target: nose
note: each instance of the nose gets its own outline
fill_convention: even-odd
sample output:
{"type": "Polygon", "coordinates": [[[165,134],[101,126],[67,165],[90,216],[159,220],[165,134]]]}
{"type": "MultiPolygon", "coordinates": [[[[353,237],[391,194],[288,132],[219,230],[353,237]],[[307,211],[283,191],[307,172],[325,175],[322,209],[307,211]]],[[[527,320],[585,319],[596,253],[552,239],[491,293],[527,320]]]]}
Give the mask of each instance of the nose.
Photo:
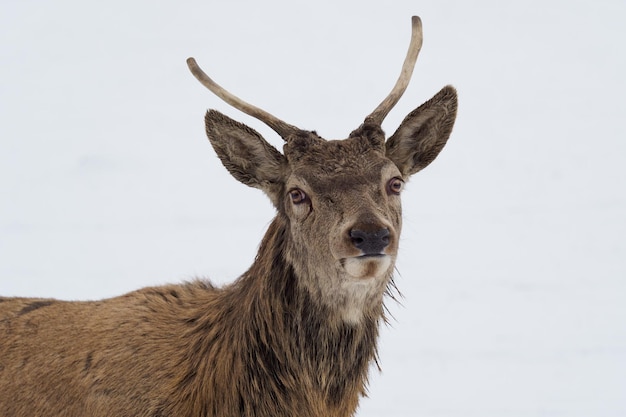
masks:
{"type": "Polygon", "coordinates": [[[362,251],[363,255],[377,255],[381,254],[385,247],[389,246],[390,236],[389,228],[381,228],[374,231],[368,231],[357,229],[350,230],[349,235],[354,246],[362,251]]]}

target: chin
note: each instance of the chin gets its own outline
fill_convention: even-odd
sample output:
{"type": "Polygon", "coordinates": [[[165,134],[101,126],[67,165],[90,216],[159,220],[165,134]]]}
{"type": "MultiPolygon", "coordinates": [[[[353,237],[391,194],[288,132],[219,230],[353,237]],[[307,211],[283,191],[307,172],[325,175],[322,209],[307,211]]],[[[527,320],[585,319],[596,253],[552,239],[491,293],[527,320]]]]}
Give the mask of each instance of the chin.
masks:
{"type": "Polygon", "coordinates": [[[382,254],[383,255],[375,255],[352,257],[344,259],[343,265],[347,275],[353,278],[361,280],[366,280],[384,277],[387,275],[391,266],[392,260],[391,256],[382,254]]]}

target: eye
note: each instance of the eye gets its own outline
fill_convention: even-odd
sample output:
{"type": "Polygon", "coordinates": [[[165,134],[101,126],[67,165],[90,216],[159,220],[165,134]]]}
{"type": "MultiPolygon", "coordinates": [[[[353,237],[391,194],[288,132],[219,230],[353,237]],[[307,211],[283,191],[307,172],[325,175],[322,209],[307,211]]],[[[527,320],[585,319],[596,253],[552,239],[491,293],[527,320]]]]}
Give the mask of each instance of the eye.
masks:
{"type": "Polygon", "coordinates": [[[402,190],[404,185],[404,181],[398,177],[394,177],[388,182],[387,186],[387,190],[388,194],[398,195],[400,194],[402,190]]]}
{"type": "Polygon", "coordinates": [[[289,191],[289,195],[293,204],[300,204],[306,201],[307,201],[308,198],[305,192],[298,188],[295,188],[289,191]]]}

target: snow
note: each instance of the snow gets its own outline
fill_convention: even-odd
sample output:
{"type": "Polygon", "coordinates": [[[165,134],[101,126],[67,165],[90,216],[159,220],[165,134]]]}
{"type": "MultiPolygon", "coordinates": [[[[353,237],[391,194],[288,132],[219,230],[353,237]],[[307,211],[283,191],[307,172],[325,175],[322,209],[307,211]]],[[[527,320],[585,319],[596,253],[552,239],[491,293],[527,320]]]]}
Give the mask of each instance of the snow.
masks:
{"type": "Polygon", "coordinates": [[[625,92],[624,3],[619,1],[588,2],[400,1],[391,2],[318,0],[309,4],[283,1],[182,2],[31,1],[2,3],[0,15],[0,294],[97,300],[144,286],[206,276],[217,282],[230,282],[248,267],[274,211],[265,196],[234,181],[218,161],[204,136],[202,116],[206,108],[215,108],[255,128],[278,147],[281,140],[261,124],[228,107],[201,87],[186,70],[185,59],[194,55],[202,67],[227,89],[293,124],[317,131],[326,138],[345,137],[385,96],[397,77],[409,39],[411,14],[423,17],[424,43],[410,88],[383,125],[390,134],[408,112],[450,82],[459,90],[459,116],[449,144],[433,164],[410,181],[403,197],[405,218],[397,284],[403,294],[401,305],[388,301],[395,320],[382,333],[380,344],[382,373],[373,370],[369,398],[362,401],[358,416],[487,417],[609,417],[626,415],[626,163],[625,92]]]}

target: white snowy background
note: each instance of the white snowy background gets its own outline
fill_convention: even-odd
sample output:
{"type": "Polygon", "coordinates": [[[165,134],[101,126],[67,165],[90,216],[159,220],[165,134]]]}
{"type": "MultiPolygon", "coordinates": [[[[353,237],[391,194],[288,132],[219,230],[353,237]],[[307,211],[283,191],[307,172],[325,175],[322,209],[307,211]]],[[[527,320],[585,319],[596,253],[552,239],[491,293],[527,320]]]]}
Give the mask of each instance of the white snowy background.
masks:
{"type": "Polygon", "coordinates": [[[277,147],[282,143],[270,129],[221,102],[189,75],[184,59],[193,55],[210,75],[232,92],[293,124],[317,131],[326,138],[344,138],[386,95],[398,76],[410,36],[410,15],[421,15],[424,26],[424,45],[409,89],[383,125],[391,134],[405,115],[450,82],[458,88],[460,104],[457,124],[447,147],[432,165],[412,179],[403,196],[405,217],[397,284],[404,296],[400,304],[388,302],[395,319],[383,332],[379,345],[383,373],[372,372],[370,397],[362,401],[358,416],[483,417],[626,417],[626,82],[626,3],[620,0],[580,1],[262,1],[2,0],[0,7],[0,295],[99,300],[138,288],[202,276],[220,283],[230,282],[249,266],[274,210],[264,195],[233,180],[219,162],[203,133],[203,112],[214,107],[260,131],[277,147]]]}

